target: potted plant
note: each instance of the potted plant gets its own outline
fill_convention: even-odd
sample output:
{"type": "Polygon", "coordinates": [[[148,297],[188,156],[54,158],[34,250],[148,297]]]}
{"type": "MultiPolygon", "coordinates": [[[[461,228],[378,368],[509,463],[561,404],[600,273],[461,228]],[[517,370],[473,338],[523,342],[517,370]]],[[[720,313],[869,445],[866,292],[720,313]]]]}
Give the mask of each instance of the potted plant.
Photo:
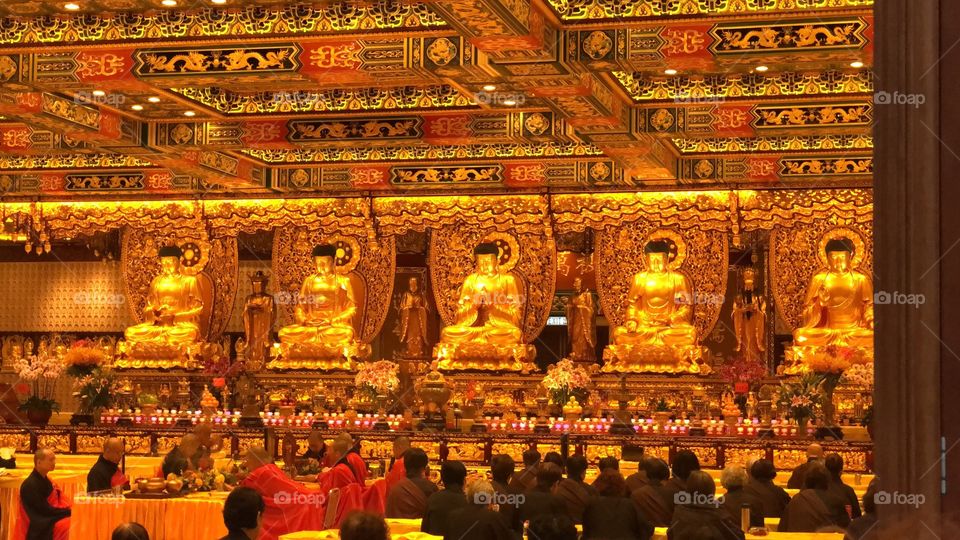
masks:
{"type": "Polygon", "coordinates": [[[147,416],[154,415],[156,412],[159,400],[156,394],[150,393],[141,393],[138,398],[138,402],[142,413],[147,416]]]}
{"type": "Polygon", "coordinates": [[[552,403],[561,408],[569,403],[571,397],[575,397],[578,403],[586,403],[591,382],[590,375],[583,367],[576,364],[571,359],[563,359],[548,368],[547,373],[541,382],[542,387],[549,393],[552,403]]]}
{"type": "Polygon", "coordinates": [[[355,377],[355,385],[360,393],[368,397],[380,413],[388,397],[399,389],[399,365],[394,362],[383,360],[361,364],[355,377]]]}
{"type": "Polygon", "coordinates": [[[91,374],[104,363],[106,357],[102,349],[98,347],[93,341],[82,339],[74,342],[64,356],[64,360],[67,375],[77,379],[91,374]]]}
{"type": "Polygon", "coordinates": [[[671,415],[671,411],[667,401],[663,398],[659,398],[654,404],[654,410],[652,415],[656,422],[662,429],[670,419],[671,415]]]}
{"type": "Polygon", "coordinates": [[[33,389],[31,394],[18,409],[27,413],[27,417],[30,423],[36,425],[47,425],[54,411],[59,411],[59,405],[53,398],[54,386],[64,369],[64,365],[59,358],[45,354],[18,357],[14,361],[14,368],[25,385],[26,390],[33,389]]]}
{"type": "Polygon", "coordinates": [[[798,426],[798,436],[805,437],[807,433],[807,425],[810,419],[814,417],[814,408],[821,398],[821,390],[822,376],[815,373],[803,373],[797,381],[781,383],[778,401],[782,407],[789,411],[790,415],[796,422],[798,426]]]}
{"type": "Polygon", "coordinates": [[[120,390],[120,385],[118,379],[110,369],[98,367],[91,372],[76,379],[74,386],[75,390],[74,394],[80,400],[80,408],[71,420],[71,424],[77,424],[81,423],[92,424],[96,423],[99,410],[111,406],[120,390]]]}

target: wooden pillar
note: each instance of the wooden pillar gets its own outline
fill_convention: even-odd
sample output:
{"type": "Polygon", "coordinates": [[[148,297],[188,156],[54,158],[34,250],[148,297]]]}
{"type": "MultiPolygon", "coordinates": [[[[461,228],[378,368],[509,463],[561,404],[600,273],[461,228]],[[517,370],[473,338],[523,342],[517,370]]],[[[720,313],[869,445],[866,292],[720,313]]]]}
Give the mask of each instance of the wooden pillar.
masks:
{"type": "Polygon", "coordinates": [[[923,504],[879,504],[882,538],[919,540],[960,537],[954,525],[940,515],[960,508],[958,471],[960,459],[956,421],[960,407],[960,304],[960,128],[960,8],[954,0],[881,0],[875,3],[876,27],[876,91],[889,100],[876,99],[875,148],[875,290],[924,296],[923,305],[891,304],[876,306],[876,338],[875,461],[882,491],[915,497],[923,504]],[[945,466],[949,478],[946,494],[941,494],[941,472],[945,466]],[[942,457],[940,444],[952,449],[942,457]]]}

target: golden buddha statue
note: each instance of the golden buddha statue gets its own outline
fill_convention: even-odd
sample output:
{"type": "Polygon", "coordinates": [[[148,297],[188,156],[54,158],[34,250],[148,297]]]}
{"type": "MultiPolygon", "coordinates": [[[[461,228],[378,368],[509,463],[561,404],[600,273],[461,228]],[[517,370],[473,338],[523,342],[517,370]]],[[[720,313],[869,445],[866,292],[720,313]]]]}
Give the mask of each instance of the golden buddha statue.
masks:
{"type": "Polygon", "coordinates": [[[592,364],[596,362],[596,311],[593,293],[589,290],[583,288],[581,278],[576,277],[573,284],[574,292],[570,297],[566,306],[566,310],[570,351],[569,358],[574,361],[592,364]]]}
{"type": "Polygon", "coordinates": [[[276,317],[276,307],[273,296],[265,292],[269,277],[260,270],[250,276],[252,289],[251,294],[246,297],[243,314],[243,321],[245,337],[243,350],[248,369],[260,369],[265,363],[269,353],[270,344],[270,337],[276,317]]]}
{"type": "Polygon", "coordinates": [[[441,331],[440,343],[434,349],[440,370],[473,369],[498,370],[522,370],[527,368],[535,353],[533,347],[522,343],[521,318],[523,303],[516,277],[499,269],[499,249],[494,243],[482,243],[475,248],[476,271],[468,275],[458,293],[457,311],[455,321],[441,331]]]}
{"type": "Polygon", "coordinates": [[[749,267],[742,271],[742,287],[733,304],[732,315],[737,343],[735,351],[741,353],[743,359],[749,362],[760,362],[766,349],[766,304],[762,296],[755,292],[756,270],[749,267]]]}
{"type": "Polygon", "coordinates": [[[278,334],[281,344],[281,355],[268,364],[269,368],[289,369],[294,368],[321,369],[350,369],[353,359],[366,357],[369,353],[369,346],[358,342],[355,338],[353,319],[357,312],[353,287],[347,276],[337,274],[335,266],[336,248],[331,245],[318,245],[312,251],[315,267],[315,272],[306,277],[300,290],[295,311],[295,323],[281,328],[278,334]]]}
{"type": "Polygon", "coordinates": [[[400,356],[404,358],[413,359],[425,358],[425,349],[428,345],[427,330],[427,314],[430,308],[426,298],[421,288],[419,279],[415,276],[411,276],[408,281],[408,290],[401,295],[397,304],[397,309],[399,313],[397,332],[400,341],[403,346],[400,356]]]}
{"type": "Polygon", "coordinates": [[[806,359],[826,351],[828,347],[846,347],[857,353],[855,362],[872,359],[874,326],[873,293],[871,278],[851,266],[854,253],[854,244],[847,238],[837,238],[826,242],[825,251],[828,267],[814,275],[807,290],[804,302],[801,326],[794,331],[794,346],[787,351],[787,374],[802,370],[806,359]]]}
{"type": "Polygon", "coordinates": [[[696,331],[692,323],[692,289],[688,279],[682,274],[669,269],[670,246],[665,240],[652,240],[644,247],[645,269],[633,277],[627,298],[627,309],[625,323],[612,331],[612,343],[604,352],[604,372],[700,372],[700,367],[697,363],[702,355],[702,348],[697,345],[696,331]]]}
{"type": "Polygon", "coordinates": [[[200,341],[200,317],[204,307],[197,277],[182,273],[180,262],[182,251],[178,246],[164,246],[158,252],[162,272],[152,280],[143,310],[144,322],[127,328],[125,332],[125,356],[116,362],[117,368],[136,367],[155,368],[188,367],[188,348],[200,341]]]}

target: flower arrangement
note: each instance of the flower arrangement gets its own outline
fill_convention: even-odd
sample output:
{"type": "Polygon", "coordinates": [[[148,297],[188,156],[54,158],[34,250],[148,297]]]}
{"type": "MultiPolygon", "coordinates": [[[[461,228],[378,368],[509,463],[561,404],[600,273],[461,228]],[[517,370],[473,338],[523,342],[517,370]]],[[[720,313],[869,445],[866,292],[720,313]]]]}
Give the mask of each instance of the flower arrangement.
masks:
{"type": "Polygon", "coordinates": [[[816,373],[833,374],[838,375],[852,366],[860,364],[870,363],[870,359],[865,353],[864,349],[853,347],[832,345],[828,345],[821,351],[813,354],[809,354],[805,360],[805,364],[808,370],[816,373]]]}
{"type": "Polygon", "coordinates": [[[718,369],[718,375],[723,379],[732,384],[745,382],[751,385],[759,381],[768,375],[768,370],[762,361],[751,361],[743,359],[729,359],[718,369]]]}
{"type": "Polygon", "coordinates": [[[817,374],[807,373],[801,376],[797,382],[781,382],[778,398],[779,405],[788,410],[791,417],[799,422],[808,419],[814,418],[814,412],[815,404],[821,400],[821,384],[823,377],[817,374]]]}
{"type": "Polygon", "coordinates": [[[379,360],[381,361],[362,363],[355,377],[355,384],[358,389],[369,394],[373,399],[378,395],[384,395],[396,391],[399,387],[399,380],[398,375],[399,365],[393,362],[385,360],[379,360]]]}
{"type": "Polygon", "coordinates": [[[112,371],[108,369],[97,367],[91,373],[81,376],[74,382],[75,394],[81,402],[80,410],[81,414],[88,414],[98,409],[109,407],[113,402],[116,396],[120,392],[121,386],[118,379],[112,371]]]}
{"type": "Polygon", "coordinates": [[[81,339],[74,342],[63,358],[66,369],[66,373],[70,376],[78,379],[84,376],[89,375],[97,368],[103,364],[106,357],[103,350],[98,347],[94,342],[85,339],[81,339]]]}
{"type": "Polygon", "coordinates": [[[550,394],[552,403],[563,406],[568,402],[570,397],[576,397],[579,403],[585,403],[588,395],[591,382],[590,376],[584,367],[575,364],[571,359],[564,359],[549,367],[540,385],[550,394]]]}
{"type": "Polygon", "coordinates": [[[851,385],[867,387],[872,387],[874,384],[874,363],[867,363],[865,364],[857,364],[852,366],[844,372],[841,378],[841,383],[851,385]]]}
{"type": "Polygon", "coordinates": [[[14,361],[14,368],[20,378],[32,387],[32,394],[19,408],[23,411],[35,410],[44,411],[59,411],[59,405],[53,398],[54,389],[57,379],[62,375],[64,368],[62,361],[57,357],[44,354],[18,357],[14,361]]]}

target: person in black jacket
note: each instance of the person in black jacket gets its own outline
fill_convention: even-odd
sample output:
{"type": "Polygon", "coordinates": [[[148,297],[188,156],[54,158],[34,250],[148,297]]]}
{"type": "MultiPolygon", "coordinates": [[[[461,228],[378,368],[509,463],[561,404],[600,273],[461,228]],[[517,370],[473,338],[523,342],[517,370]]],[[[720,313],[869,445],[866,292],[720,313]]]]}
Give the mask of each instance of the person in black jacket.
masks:
{"type": "Polygon", "coordinates": [[[522,501],[518,509],[513,526],[516,531],[522,531],[522,522],[533,520],[536,516],[560,513],[566,514],[566,507],[564,501],[555,494],[556,488],[561,478],[561,469],[552,463],[543,463],[538,467],[535,486],[532,490],[522,494],[522,501]]]}
{"type": "Polygon", "coordinates": [[[256,490],[246,487],[238,487],[230,492],[224,504],[223,513],[224,524],[228,531],[228,535],[219,540],[254,540],[259,536],[265,504],[261,496],[256,490]]]}
{"type": "Polygon", "coordinates": [[[447,520],[447,530],[444,536],[444,540],[514,540],[515,537],[505,517],[499,512],[495,510],[497,495],[492,485],[484,480],[473,481],[467,488],[466,495],[468,504],[451,512],[447,520]]]}
{"type": "Polygon", "coordinates": [[[825,456],[824,464],[830,474],[830,478],[828,484],[828,491],[837,497],[845,501],[850,508],[849,514],[852,519],[861,517],[861,510],[859,502],[854,489],[842,481],[842,475],[844,463],[842,457],[836,453],[830,453],[825,456]]]}
{"type": "Polygon", "coordinates": [[[123,486],[128,484],[125,477],[119,470],[119,465],[122,459],[124,450],[123,441],[115,436],[105,440],[102,453],[89,472],[87,478],[87,491],[92,493],[110,490],[116,485],[123,486]]]}
{"type": "Polygon", "coordinates": [[[590,501],[583,514],[583,540],[648,540],[652,535],[654,528],[640,513],[632,501],[627,496],[627,485],[619,471],[608,469],[603,472],[594,484],[599,496],[590,501]]]}
{"type": "Polygon", "coordinates": [[[440,476],[444,489],[434,493],[428,497],[426,511],[421,524],[422,532],[438,536],[445,536],[448,531],[448,525],[447,521],[451,512],[468,504],[464,492],[464,485],[467,472],[463,463],[459,461],[446,461],[441,465],[440,476]]]}
{"type": "Polygon", "coordinates": [[[673,521],[667,532],[668,540],[699,540],[703,538],[715,538],[719,540],[744,540],[745,536],[739,524],[730,519],[727,513],[719,507],[719,502],[715,496],[716,487],[713,478],[705,472],[697,470],[689,473],[685,483],[685,489],[676,494],[673,521]]]}
{"type": "Polygon", "coordinates": [[[34,469],[21,485],[20,490],[21,504],[29,520],[29,524],[26,534],[26,540],[60,540],[68,537],[71,511],[65,497],[58,487],[54,485],[47,475],[56,468],[56,456],[52,450],[42,448],[37,450],[34,457],[34,469]]]}
{"type": "Polygon", "coordinates": [[[790,496],[784,489],[774,484],[777,474],[776,469],[771,461],[766,459],[759,459],[752,464],[749,470],[750,479],[744,490],[757,498],[762,504],[764,517],[781,518],[786,507],[790,501],[790,496]]]}
{"type": "Polygon", "coordinates": [[[552,515],[543,515],[531,521],[527,528],[527,538],[534,540],[578,540],[578,533],[575,525],[571,519],[567,516],[559,514],[552,515]]]}
{"type": "Polygon", "coordinates": [[[743,468],[737,465],[725,467],[721,474],[721,483],[726,491],[723,497],[722,507],[729,515],[732,521],[740,524],[742,508],[746,504],[750,510],[750,526],[757,527],[764,526],[764,514],[762,502],[744,489],[748,481],[747,473],[743,468]]]}
{"type": "Polygon", "coordinates": [[[829,481],[829,473],[822,463],[814,463],[806,470],[805,488],[792,498],[785,511],[777,531],[788,532],[816,532],[823,528],[834,527],[846,528],[849,524],[850,518],[845,508],[846,502],[828,491],[829,481]]]}

